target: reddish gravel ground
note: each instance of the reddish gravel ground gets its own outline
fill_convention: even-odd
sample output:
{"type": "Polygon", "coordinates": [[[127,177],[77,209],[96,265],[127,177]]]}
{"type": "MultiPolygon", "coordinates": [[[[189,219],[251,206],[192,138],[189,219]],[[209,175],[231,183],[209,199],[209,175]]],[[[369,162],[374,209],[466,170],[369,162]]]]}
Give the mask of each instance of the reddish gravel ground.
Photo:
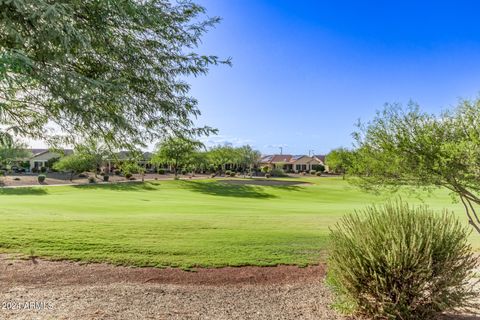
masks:
{"type": "MultiPolygon", "coordinates": [[[[330,309],[331,297],[324,285],[325,266],[313,266],[302,268],[292,266],[201,269],[192,272],[174,269],[140,268],[121,267],[104,264],[84,264],[63,261],[27,260],[19,260],[10,255],[0,255],[0,300],[1,304],[0,319],[346,319],[330,309]]],[[[443,318],[447,319],[468,320],[480,319],[479,317],[466,315],[443,318]]]]}

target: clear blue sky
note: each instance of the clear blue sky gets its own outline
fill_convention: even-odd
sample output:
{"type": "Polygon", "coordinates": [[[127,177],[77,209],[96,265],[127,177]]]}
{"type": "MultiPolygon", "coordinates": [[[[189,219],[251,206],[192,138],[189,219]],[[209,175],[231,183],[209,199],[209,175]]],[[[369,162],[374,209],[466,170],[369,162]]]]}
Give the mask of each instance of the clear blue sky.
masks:
{"type": "Polygon", "coordinates": [[[368,120],[387,102],[407,103],[410,99],[418,102],[425,111],[437,112],[455,105],[460,97],[475,98],[480,91],[480,25],[478,21],[480,1],[362,1],[196,0],[206,7],[210,16],[221,16],[224,20],[207,34],[200,49],[202,53],[214,54],[233,58],[233,67],[214,67],[208,76],[192,80],[192,94],[199,99],[202,116],[199,122],[213,126],[220,130],[219,136],[208,140],[212,143],[230,142],[234,144],[248,143],[265,153],[276,153],[280,145],[284,145],[284,153],[304,154],[311,150],[318,154],[339,146],[351,146],[351,134],[358,119],[368,120]]]}

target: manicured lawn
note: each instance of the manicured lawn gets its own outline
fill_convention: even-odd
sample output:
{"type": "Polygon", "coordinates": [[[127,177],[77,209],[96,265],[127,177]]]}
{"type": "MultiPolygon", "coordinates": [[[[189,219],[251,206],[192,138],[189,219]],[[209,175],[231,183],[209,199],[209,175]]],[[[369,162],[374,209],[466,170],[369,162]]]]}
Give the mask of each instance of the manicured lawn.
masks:
{"type": "MultiPolygon", "coordinates": [[[[141,266],[172,266],[185,268],[197,266],[224,266],[294,264],[303,265],[316,263],[325,258],[325,252],[328,247],[328,228],[344,214],[349,213],[370,203],[384,201],[389,195],[376,196],[364,193],[350,186],[339,178],[306,178],[312,185],[288,186],[260,186],[227,184],[211,180],[181,181],[164,181],[128,184],[7,189],[0,189],[0,251],[29,254],[32,250],[36,255],[58,259],[67,259],[87,261],[98,261],[141,266]]],[[[464,215],[459,204],[453,204],[447,192],[439,191],[426,198],[426,202],[439,209],[447,207],[453,210],[464,220],[464,215]]],[[[480,235],[472,234],[472,243],[476,249],[480,249],[480,235]]],[[[413,202],[419,203],[419,199],[411,198],[413,202]]]]}

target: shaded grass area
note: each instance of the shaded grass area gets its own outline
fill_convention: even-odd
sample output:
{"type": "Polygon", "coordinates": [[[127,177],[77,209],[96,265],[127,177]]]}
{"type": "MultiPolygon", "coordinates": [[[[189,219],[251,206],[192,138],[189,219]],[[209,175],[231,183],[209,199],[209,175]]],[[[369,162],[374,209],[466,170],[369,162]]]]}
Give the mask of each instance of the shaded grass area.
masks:
{"type": "MultiPolygon", "coordinates": [[[[140,183],[33,188],[0,189],[0,250],[6,252],[20,252],[30,256],[32,249],[36,255],[56,259],[67,259],[83,261],[99,261],[126,265],[188,268],[197,266],[210,267],[255,265],[260,266],[287,264],[308,265],[323,261],[328,245],[328,228],[342,216],[373,202],[381,202],[393,195],[376,196],[359,191],[338,178],[305,178],[295,182],[270,186],[217,180],[163,181],[140,183]],[[310,184],[296,184],[299,182],[310,182],[310,184]]],[[[446,192],[438,190],[425,200],[436,209],[447,207],[464,219],[460,205],[454,204],[446,192]]],[[[472,242],[476,248],[480,248],[480,235],[473,234],[472,242]]],[[[291,181],[291,179],[279,179],[275,181],[291,181]]],[[[409,198],[419,204],[419,199],[409,198]]]]}

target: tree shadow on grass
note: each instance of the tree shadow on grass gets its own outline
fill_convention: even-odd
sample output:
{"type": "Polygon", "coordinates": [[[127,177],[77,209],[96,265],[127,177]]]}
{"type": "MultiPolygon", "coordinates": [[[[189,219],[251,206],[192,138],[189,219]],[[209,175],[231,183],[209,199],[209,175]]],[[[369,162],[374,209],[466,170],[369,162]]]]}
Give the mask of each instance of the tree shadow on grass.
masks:
{"type": "Polygon", "coordinates": [[[75,188],[88,190],[91,189],[96,189],[116,191],[153,191],[158,189],[154,187],[154,185],[158,186],[158,183],[153,184],[149,182],[134,181],[134,182],[109,183],[105,183],[99,184],[95,183],[82,185],[77,185],[71,186],[75,188]]]}
{"type": "Polygon", "coordinates": [[[35,195],[47,195],[48,191],[42,188],[38,187],[20,187],[16,188],[0,188],[0,195],[18,195],[22,196],[35,195]]]}
{"type": "Polygon", "coordinates": [[[220,181],[211,182],[189,181],[182,181],[182,187],[189,190],[206,194],[211,195],[229,197],[250,198],[265,199],[272,198],[276,198],[276,196],[272,194],[263,191],[259,188],[251,185],[245,184],[235,184],[227,183],[220,181]]]}

